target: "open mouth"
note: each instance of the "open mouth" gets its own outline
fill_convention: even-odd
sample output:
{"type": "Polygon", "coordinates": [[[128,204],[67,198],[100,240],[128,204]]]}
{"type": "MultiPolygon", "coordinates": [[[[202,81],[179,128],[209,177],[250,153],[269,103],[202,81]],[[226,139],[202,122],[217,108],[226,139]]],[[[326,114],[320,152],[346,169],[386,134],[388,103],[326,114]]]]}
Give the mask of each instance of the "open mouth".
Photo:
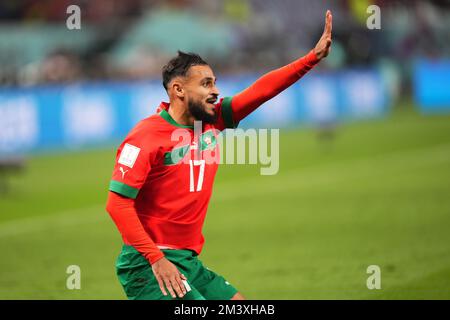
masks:
{"type": "Polygon", "coordinates": [[[217,97],[215,98],[210,98],[205,101],[210,104],[215,104],[217,101],[217,97]]]}

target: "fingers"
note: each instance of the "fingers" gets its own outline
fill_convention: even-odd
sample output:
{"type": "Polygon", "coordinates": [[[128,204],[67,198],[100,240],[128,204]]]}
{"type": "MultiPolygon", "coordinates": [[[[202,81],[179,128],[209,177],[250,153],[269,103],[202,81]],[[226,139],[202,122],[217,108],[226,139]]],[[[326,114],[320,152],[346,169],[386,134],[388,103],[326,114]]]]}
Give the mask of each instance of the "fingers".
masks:
{"type": "Polygon", "coordinates": [[[179,278],[176,280],[178,281],[182,291],[184,295],[185,295],[188,289],[184,284],[187,280],[187,279],[183,274],[179,274],[179,278]]]}
{"type": "Polygon", "coordinates": [[[167,277],[161,278],[163,277],[156,277],[157,280],[160,288],[164,296],[168,296],[167,295],[167,290],[171,296],[175,299],[177,297],[182,298],[186,293],[186,289],[182,281],[183,280],[187,280],[185,276],[181,274],[172,278],[167,277]],[[167,288],[166,292],[165,288],[167,288]]]}
{"type": "Polygon", "coordinates": [[[332,27],[332,14],[330,10],[328,14],[328,19],[329,23],[328,24],[328,28],[327,32],[331,37],[332,27]]]}
{"type": "Polygon", "coordinates": [[[167,296],[167,290],[173,299],[178,297],[181,298],[186,294],[187,290],[183,283],[183,281],[187,280],[185,276],[179,272],[175,265],[174,265],[166,259],[162,258],[152,265],[152,269],[161,291],[164,296],[167,296]]]}
{"type": "Polygon", "coordinates": [[[161,278],[157,276],[156,277],[157,281],[162,292],[164,296],[167,296],[167,293],[165,289],[164,284],[161,278]]]}
{"type": "Polygon", "coordinates": [[[331,36],[332,26],[332,15],[330,10],[327,10],[326,15],[325,21],[324,34],[328,35],[326,36],[331,36]]]}
{"type": "Polygon", "coordinates": [[[186,290],[182,281],[180,277],[181,276],[178,276],[171,280],[172,285],[176,292],[178,296],[178,297],[182,298],[186,293],[186,290]]]}
{"type": "Polygon", "coordinates": [[[171,282],[169,278],[164,278],[163,280],[166,287],[173,299],[174,298],[175,300],[176,296],[174,290],[173,290],[171,282]]]}

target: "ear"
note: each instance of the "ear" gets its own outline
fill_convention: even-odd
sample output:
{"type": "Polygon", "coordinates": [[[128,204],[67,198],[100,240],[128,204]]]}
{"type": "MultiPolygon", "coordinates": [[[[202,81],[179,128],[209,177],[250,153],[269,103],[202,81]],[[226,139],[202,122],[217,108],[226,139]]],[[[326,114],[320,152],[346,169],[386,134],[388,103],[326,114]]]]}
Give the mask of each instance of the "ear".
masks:
{"type": "Polygon", "coordinates": [[[181,81],[176,80],[174,81],[173,81],[171,85],[172,91],[177,97],[181,99],[184,98],[185,94],[185,92],[183,84],[181,81]]]}

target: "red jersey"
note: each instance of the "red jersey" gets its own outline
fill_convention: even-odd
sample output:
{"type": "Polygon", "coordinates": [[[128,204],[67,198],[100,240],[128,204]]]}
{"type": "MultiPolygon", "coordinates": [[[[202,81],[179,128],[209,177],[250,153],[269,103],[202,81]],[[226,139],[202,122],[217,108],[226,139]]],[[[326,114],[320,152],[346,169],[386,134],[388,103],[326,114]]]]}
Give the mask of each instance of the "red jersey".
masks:
{"type": "MultiPolygon", "coordinates": [[[[115,166],[109,189],[124,196],[135,199],[135,208],[143,227],[157,246],[178,249],[190,249],[200,254],[204,242],[202,228],[211,194],[215,175],[219,164],[219,150],[217,142],[217,135],[226,128],[235,128],[230,103],[232,98],[224,98],[216,106],[216,112],[219,118],[215,124],[204,124],[198,137],[195,136],[194,127],[181,125],[175,122],[167,111],[169,105],[163,102],[159,108],[160,112],[141,121],[133,128],[118,149],[115,166]]],[[[124,242],[128,245],[128,240],[124,237],[124,242]]]]}
{"type": "Polygon", "coordinates": [[[293,84],[316,65],[319,61],[313,50],[305,56],[287,65],[263,75],[249,87],[231,98],[225,98],[216,105],[218,120],[214,125],[207,124],[202,127],[198,140],[194,135],[195,131],[192,126],[182,126],[176,123],[167,112],[169,105],[163,102],[160,106],[161,112],[144,119],[130,132],[118,150],[106,208],[120,231],[125,243],[133,246],[152,264],[165,255],[157,248],[191,249],[200,254],[204,242],[202,228],[219,160],[217,141],[217,133],[226,128],[234,128],[238,122],[252,112],[262,104],[293,84]]]}

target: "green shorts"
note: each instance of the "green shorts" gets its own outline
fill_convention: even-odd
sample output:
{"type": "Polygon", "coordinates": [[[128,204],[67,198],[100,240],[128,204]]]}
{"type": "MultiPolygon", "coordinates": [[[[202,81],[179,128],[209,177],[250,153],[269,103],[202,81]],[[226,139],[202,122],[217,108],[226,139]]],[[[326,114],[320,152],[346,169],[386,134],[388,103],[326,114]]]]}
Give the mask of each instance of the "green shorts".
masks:
{"type": "MultiPolygon", "coordinates": [[[[238,291],[221,276],[211,271],[203,265],[194,251],[188,250],[162,250],[166,258],[176,266],[182,274],[186,276],[190,289],[182,299],[175,298],[179,300],[230,300],[238,291]]],[[[171,300],[173,299],[168,292],[167,296],[163,295],[149,263],[134,247],[128,245],[124,245],[116,263],[117,274],[120,282],[128,298],[134,300],[171,300]]]]}

